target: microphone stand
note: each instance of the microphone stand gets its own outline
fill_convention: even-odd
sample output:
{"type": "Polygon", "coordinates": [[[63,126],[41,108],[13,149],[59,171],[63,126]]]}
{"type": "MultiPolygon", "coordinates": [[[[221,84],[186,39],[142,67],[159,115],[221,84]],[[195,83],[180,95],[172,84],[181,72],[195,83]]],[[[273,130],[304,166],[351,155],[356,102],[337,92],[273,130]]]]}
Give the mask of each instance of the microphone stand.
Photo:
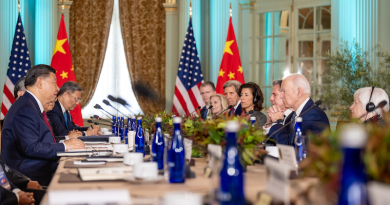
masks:
{"type": "MultiPolygon", "coordinates": [[[[285,128],[286,127],[294,121],[296,120],[291,120],[291,121],[287,123],[274,132],[265,139],[262,143],[264,146],[266,142],[273,136],[278,132],[285,128]]],[[[300,117],[313,108],[320,105],[323,102],[320,100],[316,102],[310,107],[299,115],[299,117],[300,117]]]]}
{"type": "Polygon", "coordinates": [[[106,104],[106,105],[111,107],[118,111],[120,113],[127,117],[128,117],[128,116],[120,111],[116,108],[111,105],[107,100],[103,100],[103,103],[106,104]]]}
{"type": "Polygon", "coordinates": [[[230,106],[215,116],[218,116],[228,110],[232,108],[233,106],[231,104],[230,106]]]}
{"type": "Polygon", "coordinates": [[[207,109],[200,113],[201,117],[202,115],[202,114],[209,110],[214,106],[210,105],[207,109]]]}
{"type": "Polygon", "coordinates": [[[197,106],[199,107],[197,108],[192,112],[191,111],[190,116],[195,112],[200,109],[201,109],[201,106],[197,106]]]}

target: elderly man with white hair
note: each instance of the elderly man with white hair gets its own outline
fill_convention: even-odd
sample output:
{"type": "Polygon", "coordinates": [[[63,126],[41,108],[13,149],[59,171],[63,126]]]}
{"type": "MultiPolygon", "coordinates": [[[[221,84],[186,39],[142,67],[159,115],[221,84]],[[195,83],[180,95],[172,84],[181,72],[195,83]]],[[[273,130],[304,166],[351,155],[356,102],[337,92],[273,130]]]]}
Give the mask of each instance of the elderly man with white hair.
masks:
{"type": "MultiPolygon", "coordinates": [[[[324,111],[318,107],[314,107],[309,110],[308,109],[315,104],[311,98],[310,99],[311,91],[310,84],[304,76],[300,74],[292,74],[284,79],[282,83],[281,90],[281,97],[286,108],[294,111],[291,120],[291,124],[283,129],[274,134],[275,133],[279,129],[284,125],[278,124],[272,126],[268,135],[275,134],[273,137],[278,144],[294,145],[295,133],[295,121],[297,117],[301,117],[302,119],[301,127],[303,135],[306,135],[310,133],[315,133],[313,134],[321,133],[325,129],[330,129],[330,126],[328,118],[324,111]],[[308,111],[302,115],[301,113],[305,112],[307,109],[308,111]]],[[[268,113],[273,121],[283,119],[283,111],[277,106],[272,106],[272,112],[268,113]]]]}
{"type": "Polygon", "coordinates": [[[384,125],[383,124],[382,117],[382,110],[388,113],[389,107],[389,98],[387,94],[383,89],[375,87],[365,87],[357,90],[354,94],[354,102],[350,107],[352,118],[359,119],[362,123],[367,124],[376,124],[380,126],[384,125]],[[384,101],[387,103],[380,109],[375,109],[379,104],[384,101]]]}

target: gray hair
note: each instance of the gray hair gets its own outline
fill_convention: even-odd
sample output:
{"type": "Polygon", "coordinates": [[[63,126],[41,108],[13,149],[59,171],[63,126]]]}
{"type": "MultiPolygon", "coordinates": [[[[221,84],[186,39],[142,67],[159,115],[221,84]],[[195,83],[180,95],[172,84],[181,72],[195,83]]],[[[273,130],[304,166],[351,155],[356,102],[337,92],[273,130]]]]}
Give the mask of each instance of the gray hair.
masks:
{"type": "Polygon", "coordinates": [[[200,85],[201,89],[203,87],[210,86],[211,87],[213,91],[217,91],[216,90],[214,83],[210,81],[206,81],[200,85]]]}
{"type": "Polygon", "coordinates": [[[17,94],[18,92],[19,91],[26,91],[26,87],[24,86],[25,80],[26,77],[22,77],[24,78],[19,79],[15,85],[14,88],[14,97],[15,99],[19,96],[17,94]]]}
{"type": "Polygon", "coordinates": [[[279,85],[279,90],[281,90],[281,85],[283,81],[284,80],[274,80],[272,83],[272,85],[273,87],[277,85],[279,85]]]}
{"type": "Polygon", "coordinates": [[[304,75],[297,73],[295,73],[288,76],[283,80],[285,80],[289,78],[292,78],[292,82],[294,86],[294,89],[300,88],[299,87],[303,89],[304,94],[309,95],[311,95],[311,89],[310,85],[308,81],[304,75]]]}
{"type": "MultiPolygon", "coordinates": [[[[389,98],[387,94],[383,89],[375,87],[375,88],[372,93],[371,102],[375,104],[373,105],[378,105],[380,102],[385,101],[388,103],[383,107],[383,110],[387,112],[389,109],[389,98]]],[[[366,110],[366,106],[369,102],[370,97],[372,89],[372,87],[365,87],[357,90],[354,94],[354,98],[358,97],[359,101],[361,102],[362,106],[363,109],[366,110]]],[[[376,109],[376,110],[372,112],[374,113],[381,116],[382,114],[381,109],[376,109]]]]}
{"type": "Polygon", "coordinates": [[[70,94],[72,94],[76,91],[80,91],[80,92],[82,91],[82,87],[80,85],[73,81],[68,81],[64,83],[60,89],[57,95],[57,96],[61,96],[63,94],[67,91],[70,91],[70,94]]]}
{"type": "Polygon", "coordinates": [[[241,85],[242,84],[238,81],[234,80],[230,80],[226,82],[225,83],[223,86],[223,90],[225,90],[225,88],[229,87],[234,86],[235,88],[236,93],[239,94],[239,89],[241,85]]]}

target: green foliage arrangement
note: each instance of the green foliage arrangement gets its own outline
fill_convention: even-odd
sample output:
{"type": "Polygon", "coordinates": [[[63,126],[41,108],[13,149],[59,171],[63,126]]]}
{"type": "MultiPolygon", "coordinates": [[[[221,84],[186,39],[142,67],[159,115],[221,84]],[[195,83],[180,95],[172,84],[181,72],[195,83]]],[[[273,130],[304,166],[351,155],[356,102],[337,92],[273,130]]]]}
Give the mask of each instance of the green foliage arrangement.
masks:
{"type": "MultiPolygon", "coordinates": [[[[320,182],[319,185],[324,187],[325,193],[327,197],[337,197],[337,194],[340,188],[341,172],[343,160],[343,155],[342,148],[340,145],[340,140],[337,132],[326,131],[322,134],[310,137],[310,144],[308,158],[301,162],[299,166],[302,171],[299,176],[303,177],[314,177],[319,178],[320,182]]],[[[367,125],[368,138],[363,151],[363,159],[368,177],[369,180],[385,183],[390,185],[390,157],[388,157],[388,150],[390,150],[390,121],[385,121],[387,126],[381,127],[374,125],[367,125]]],[[[389,119],[388,115],[384,118],[389,119]]]]}
{"type": "Polygon", "coordinates": [[[255,148],[259,143],[265,139],[263,135],[261,130],[249,126],[246,120],[242,118],[234,117],[228,117],[224,118],[209,120],[203,122],[197,121],[193,121],[193,124],[187,133],[187,137],[192,140],[198,149],[206,154],[207,144],[215,144],[220,145],[223,147],[225,143],[225,134],[224,129],[228,121],[233,120],[239,123],[241,128],[237,134],[238,136],[237,142],[239,151],[242,153],[243,162],[247,165],[253,165],[253,163],[262,153],[266,153],[264,150],[255,148]]]}
{"type": "Polygon", "coordinates": [[[331,117],[337,117],[341,120],[345,120],[349,119],[350,110],[348,108],[353,104],[353,95],[358,88],[375,86],[384,89],[388,94],[390,90],[390,86],[388,83],[390,79],[390,75],[389,71],[390,65],[390,57],[388,53],[383,51],[377,51],[381,49],[377,47],[369,51],[363,51],[358,43],[349,44],[347,41],[343,41],[338,47],[336,51],[326,53],[326,57],[329,58],[328,65],[328,69],[324,72],[323,77],[324,90],[322,98],[325,104],[341,110],[340,112],[333,112],[331,117]],[[370,61],[370,57],[376,55],[384,60],[380,62],[378,67],[374,68],[370,61]]]}
{"type": "MultiPolygon", "coordinates": [[[[259,157],[261,153],[266,153],[263,149],[256,149],[256,145],[266,138],[262,135],[262,129],[257,129],[249,126],[246,120],[242,118],[232,117],[225,117],[217,119],[205,121],[198,117],[193,116],[183,117],[182,128],[183,135],[187,138],[193,140],[193,148],[192,157],[203,157],[207,152],[207,144],[216,144],[224,146],[225,140],[225,134],[224,129],[228,120],[234,120],[240,123],[241,128],[238,134],[238,148],[246,165],[253,165],[253,162],[259,157]]],[[[155,117],[162,117],[162,129],[164,133],[173,134],[173,124],[172,120],[174,115],[164,111],[156,114],[145,114],[143,117],[143,127],[149,130],[150,133],[154,133],[155,129],[155,117]]]]}

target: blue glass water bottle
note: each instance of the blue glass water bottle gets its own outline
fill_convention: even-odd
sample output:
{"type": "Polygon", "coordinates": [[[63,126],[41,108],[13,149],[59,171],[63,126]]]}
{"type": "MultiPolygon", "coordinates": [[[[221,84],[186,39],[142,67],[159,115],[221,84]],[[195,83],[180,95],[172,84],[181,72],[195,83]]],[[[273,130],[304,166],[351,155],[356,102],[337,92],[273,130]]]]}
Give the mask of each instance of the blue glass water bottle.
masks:
{"type": "Polygon", "coordinates": [[[136,131],[136,116],[132,116],[131,129],[131,131],[136,131]]]}
{"type": "Polygon", "coordinates": [[[250,120],[252,127],[255,127],[256,117],[255,116],[251,116],[250,119],[250,120]]]}
{"type": "Polygon", "coordinates": [[[120,130],[121,122],[121,118],[119,115],[117,118],[117,122],[116,125],[117,123],[116,132],[116,136],[120,136],[120,130]]]}
{"type": "Polygon", "coordinates": [[[156,117],[158,118],[155,118],[156,125],[155,129],[154,138],[152,142],[152,158],[154,162],[157,162],[159,171],[164,169],[164,146],[165,146],[163,133],[162,132],[161,124],[162,120],[160,117],[156,117]]]}
{"type": "Polygon", "coordinates": [[[132,116],[128,117],[127,122],[125,128],[126,126],[125,131],[125,143],[128,144],[128,139],[129,135],[128,137],[129,128],[131,125],[131,117],[132,116]]]}
{"type": "Polygon", "coordinates": [[[116,116],[112,116],[112,134],[115,135],[116,135],[116,126],[115,128],[116,124],[116,116]]]}
{"type": "Polygon", "coordinates": [[[184,146],[183,137],[181,133],[181,126],[182,118],[180,117],[175,117],[174,119],[173,117],[174,128],[174,132],[172,138],[171,146],[168,153],[169,176],[169,182],[172,183],[184,183],[185,181],[185,153],[184,146]]]}
{"type": "Polygon", "coordinates": [[[236,134],[239,128],[238,122],[234,121],[229,121],[226,125],[225,132],[226,130],[226,141],[224,157],[222,168],[220,174],[220,191],[218,195],[219,200],[221,205],[245,205],[244,189],[244,185],[243,168],[240,162],[238,149],[237,148],[237,143],[236,134]]]}
{"type": "Polygon", "coordinates": [[[137,130],[135,138],[135,152],[142,153],[143,153],[143,156],[145,156],[145,139],[142,124],[142,117],[137,117],[138,124],[137,126],[137,130]]]}
{"type": "Polygon", "coordinates": [[[341,179],[341,186],[338,203],[340,205],[350,205],[354,204],[367,205],[369,204],[369,199],[367,191],[367,177],[365,173],[365,169],[362,158],[362,149],[366,142],[367,136],[365,128],[363,126],[356,124],[350,124],[347,128],[340,133],[341,137],[341,144],[343,148],[344,155],[344,159],[342,168],[341,179]]]}
{"type": "Polygon", "coordinates": [[[124,139],[124,117],[122,117],[124,116],[120,117],[120,127],[119,128],[121,140],[122,142],[124,139]]]}
{"type": "Polygon", "coordinates": [[[294,143],[296,155],[296,158],[298,163],[302,161],[306,158],[305,143],[301,128],[302,119],[303,118],[300,117],[296,118],[295,131],[295,138],[294,143]]]}

